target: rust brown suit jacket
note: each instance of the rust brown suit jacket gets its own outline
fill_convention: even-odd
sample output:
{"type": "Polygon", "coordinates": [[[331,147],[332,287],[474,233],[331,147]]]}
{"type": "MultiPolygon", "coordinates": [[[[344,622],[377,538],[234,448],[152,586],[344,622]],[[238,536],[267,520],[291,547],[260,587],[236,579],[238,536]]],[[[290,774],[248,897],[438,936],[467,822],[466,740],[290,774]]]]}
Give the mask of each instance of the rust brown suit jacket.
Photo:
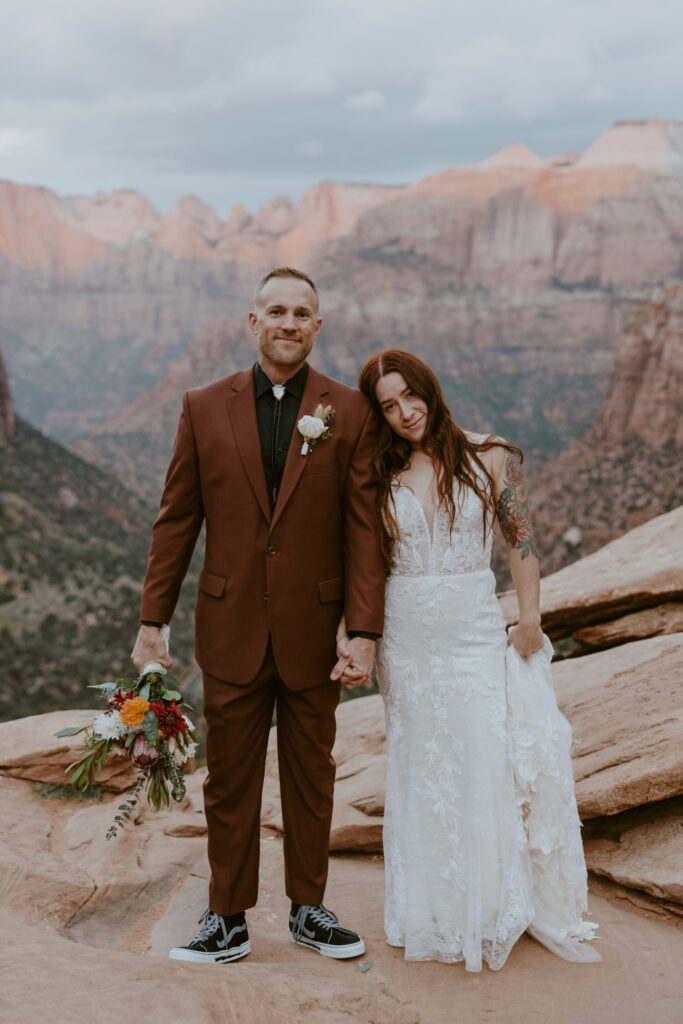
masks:
{"type": "Polygon", "coordinates": [[[336,660],[334,635],[343,611],[348,630],[382,633],[385,577],[380,551],[376,506],[376,486],[371,461],[375,435],[369,404],[362,394],[309,368],[298,417],[312,412],[319,402],[334,406],[331,436],[317,443],[306,456],[301,456],[301,439],[295,426],[276,507],[271,516],[257,425],[252,368],[184,394],[178,430],[153,535],[142,599],[141,619],[169,622],[204,519],[207,527],[205,561],[199,577],[196,611],[196,658],[201,668],[210,675],[244,686],[256,677],[271,636],[275,661],[284,684],[292,689],[303,689],[325,682],[336,660]]]}

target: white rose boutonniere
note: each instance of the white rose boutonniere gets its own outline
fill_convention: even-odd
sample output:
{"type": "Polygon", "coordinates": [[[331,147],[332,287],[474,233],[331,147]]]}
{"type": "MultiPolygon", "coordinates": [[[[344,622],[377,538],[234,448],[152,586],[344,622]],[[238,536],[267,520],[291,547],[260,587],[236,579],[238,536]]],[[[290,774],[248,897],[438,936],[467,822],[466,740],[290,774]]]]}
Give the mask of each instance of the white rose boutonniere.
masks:
{"type": "Polygon", "coordinates": [[[304,440],[301,449],[301,453],[304,457],[316,443],[330,436],[330,422],[334,413],[333,406],[318,405],[311,415],[306,415],[300,418],[297,425],[299,432],[304,440]]]}

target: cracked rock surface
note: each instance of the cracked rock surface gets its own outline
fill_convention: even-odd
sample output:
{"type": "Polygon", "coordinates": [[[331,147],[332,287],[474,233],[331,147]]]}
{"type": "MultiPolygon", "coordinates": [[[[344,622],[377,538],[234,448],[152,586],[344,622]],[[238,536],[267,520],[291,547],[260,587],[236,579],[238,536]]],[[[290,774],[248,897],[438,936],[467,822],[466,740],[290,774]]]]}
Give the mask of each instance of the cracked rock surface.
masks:
{"type": "MultiPolygon", "coordinates": [[[[578,1019],[637,1024],[655,1015],[658,1024],[673,1024],[683,989],[678,968],[683,951],[683,930],[648,907],[637,910],[624,898],[625,888],[591,894],[590,915],[600,923],[602,964],[583,966],[563,962],[525,936],[518,942],[502,972],[468,975],[460,965],[404,962],[401,951],[385,945],[383,930],[384,877],[381,854],[366,851],[379,844],[382,823],[384,738],[381,699],[374,697],[349,702],[339,709],[339,780],[332,842],[340,852],[332,857],[326,902],[346,925],[360,930],[366,940],[365,972],[358,972],[359,961],[333,962],[292,944],[287,931],[288,902],[284,893],[281,839],[277,830],[277,768],[272,737],[267,769],[258,905],[247,913],[253,953],[237,964],[212,967],[167,961],[168,947],[190,941],[206,903],[208,872],[201,793],[203,769],[190,776],[184,803],[156,814],[144,805],[116,840],[103,839],[120,796],[105,793],[101,801],[78,802],[45,798],[30,779],[0,774],[0,798],[4,814],[0,845],[0,952],[4,969],[2,996],[3,1019],[14,1024],[119,1024],[124,1003],[151,1024],[180,1020],[275,1024],[291,1020],[327,1024],[452,1024],[455,1005],[461,1020],[505,1020],[506,1024],[571,1024],[578,1019]]],[[[600,848],[605,877],[637,882],[635,868],[624,869],[623,856],[633,848],[647,866],[647,821],[623,822],[618,815],[611,820],[619,826],[606,853],[600,848]]],[[[656,882],[671,900],[677,893],[663,865],[656,882]]],[[[670,829],[661,840],[671,842],[670,829]]]]}

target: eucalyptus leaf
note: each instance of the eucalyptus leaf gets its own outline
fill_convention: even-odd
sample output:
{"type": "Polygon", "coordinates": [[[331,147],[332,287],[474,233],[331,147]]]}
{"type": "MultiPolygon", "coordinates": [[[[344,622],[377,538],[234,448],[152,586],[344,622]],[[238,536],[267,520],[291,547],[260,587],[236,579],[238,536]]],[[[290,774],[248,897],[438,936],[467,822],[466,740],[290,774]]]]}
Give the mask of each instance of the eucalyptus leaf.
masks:
{"type": "MultiPolygon", "coordinates": [[[[81,776],[86,768],[86,764],[82,762],[75,762],[74,765],[70,766],[71,768],[75,768],[70,781],[73,786],[81,776]]],[[[67,768],[64,772],[68,772],[71,769],[67,768]]]]}
{"type": "Polygon", "coordinates": [[[157,720],[155,712],[150,709],[145,714],[142,724],[143,730],[145,737],[149,743],[154,745],[159,739],[159,732],[157,720]]]}
{"type": "Polygon", "coordinates": [[[366,973],[371,969],[373,965],[372,961],[368,961],[356,967],[355,972],[366,973]]]}
{"type": "Polygon", "coordinates": [[[74,727],[65,728],[55,733],[56,738],[62,738],[72,736],[84,731],[88,728],[88,726],[74,727]]]}
{"type": "Polygon", "coordinates": [[[182,694],[176,690],[172,690],[164,689],[161,695],[163,699],[170,700],[182,700],[182,694]]]}
{"type": "Polygon", "coordinates": [[[140,688],[138,696],[145,700],[149,700],[150,690],[150,682],[148,681],[140,688]]]}

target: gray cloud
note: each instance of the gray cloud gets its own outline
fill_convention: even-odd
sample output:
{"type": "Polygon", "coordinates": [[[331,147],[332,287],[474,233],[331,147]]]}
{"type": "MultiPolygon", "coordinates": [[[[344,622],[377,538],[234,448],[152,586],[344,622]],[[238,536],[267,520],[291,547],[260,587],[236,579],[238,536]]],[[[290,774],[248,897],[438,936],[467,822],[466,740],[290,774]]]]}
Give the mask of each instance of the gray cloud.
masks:
{"type": "Polygon", "coordinates": [[[4,10],[0,52],[0,176],[72,193],[135,185],[165,210],[182,194],[196,193],[223,213],[235,202],[252,207],[283,192],[297,197],[304,188],[324,179],[392,182],[413,180],[447,165],[478,161],[509,141],[522,140],[542,155],[585,148],[612,120],[653,116],[681,119],[683,7],[677,0],[571,0],[482,1],[476,6],[457,0],[422,0],[421,5],[400,5],[393,0],[296,0],[288,7],[277,0],[194,0],[120,0],[113,6],[86,0],[24,0],[4,10]]]}

